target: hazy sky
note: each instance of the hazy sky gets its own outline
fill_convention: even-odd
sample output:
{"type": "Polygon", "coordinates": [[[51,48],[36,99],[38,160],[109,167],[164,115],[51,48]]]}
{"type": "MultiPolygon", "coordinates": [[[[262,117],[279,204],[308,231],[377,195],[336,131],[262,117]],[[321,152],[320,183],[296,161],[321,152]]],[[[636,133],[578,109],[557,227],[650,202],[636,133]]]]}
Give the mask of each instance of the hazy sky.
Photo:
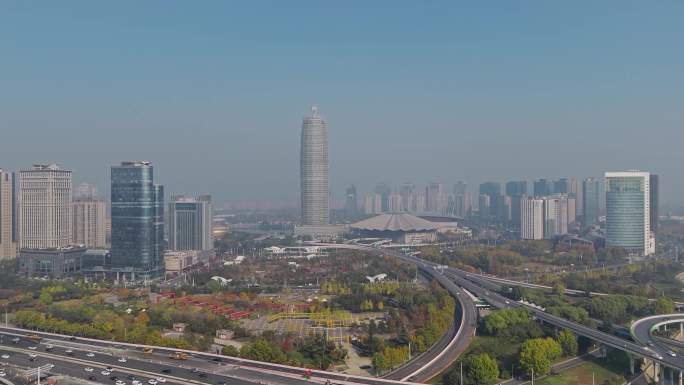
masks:
{"type": "Polygon", "coordinates": [[[684,2],[680,1],[347,1],[116,1],[1,1],[0,6],[0,168],[21,169],[35,162],[56,162],[75,171],[75,182],[92,181],[106,192],[110,164],[127,159],[153,160],[158,181],[165,184],[169,193],[213,192],[217,201],[271,200],[296,201],[299,189],[298,154],[301,119],[315,103],[329,123],[332,193],[339,197],[348,183],[356,183],[363,193],[380,180],[388,183],[466,180],[473,185],[482,181],[564,176],[585,177],[616,169],[644,169],[661,174],[662,201],[684,205],[684,2]]]}

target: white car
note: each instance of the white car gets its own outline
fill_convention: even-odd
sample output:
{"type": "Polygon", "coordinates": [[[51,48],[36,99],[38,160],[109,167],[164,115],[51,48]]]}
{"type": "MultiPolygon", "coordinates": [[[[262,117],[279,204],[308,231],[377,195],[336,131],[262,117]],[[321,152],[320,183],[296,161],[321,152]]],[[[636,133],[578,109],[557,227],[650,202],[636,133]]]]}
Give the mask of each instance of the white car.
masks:
{"type": "Polygon", "coordinates": [[[115,385],[126,385],[126,383],[125,382],[121,380],[117,380],[115,383],[115,385]]]}
{"type": "Polygon", "coordinates": [[[148,384],[152,385],[156,385],[159,383],[154,379],[150,379],[149,381],[148,379],[148,384]]]}
{"type": "Polygon", "coordinates": [[[156,381],[160,383],[165,383],[166,381],[167,380],[163,377],[158,377],[157,376],[156,381]]]}
{"type": "Polygon", "coordinates": [[[32,345],[27,348],[30,350],[36,350],[37,348],[37,346],[33,345],[32,345]]]}
{"type": "Polygon", "coordinates": [[[52,369],[56,366],[53,364],[48,364],[45,366],[49,368],[47,369],[52,369]]]}
{"type": "Polygon", "coordinates": [[[11,357],[7,354],[2,354],[0,357],[3,359],[8,359],[11,357]]]}
{"type": "Polygon", "coordinates": [[[94,353],[90,352],[85,355],[88,357],[94,357],[95,355],[94,353]]]}
{"type": "Polygon", "coordinates": [[[133,380],[132,383],[132,385],[142,385],[142,382],[138,380],[133,380]]]}
{"type": "Polygon", "coordinates": [[[87,372],[93,372],[94,369],[90,367],[87,367],[83,369],[87,372]]]}
{"type": "Polygon", "coordinates": [[[31,358],[37,358],[37,354],[33,353],[29,353],[28,356],[31,358]]]}
{"type": "Polygon", "coordinates": [[[117,360],[117,361],[121,363],[126,363],[127,361],[127,359],[123,357],[122,357],[117,360]]]}
{"type": "Polygon", "coordinates": [[[671,357],[675,357],[677,356],[676,353],[670,350],[670,351],[667,352],[669,356],[670,355],[671,357]]]}
{"type": "Polygon", "coordinates": [[[6,372],[2,371],[0,371],[0,377],[4,377],[6,376],[6,372]]]}
{"type": "Polygon", "coordinates": [[[101,374],[105,376],[109,376],[111,373],[111,372],[107,370],[104,370],[100,372],[101,374]]]}

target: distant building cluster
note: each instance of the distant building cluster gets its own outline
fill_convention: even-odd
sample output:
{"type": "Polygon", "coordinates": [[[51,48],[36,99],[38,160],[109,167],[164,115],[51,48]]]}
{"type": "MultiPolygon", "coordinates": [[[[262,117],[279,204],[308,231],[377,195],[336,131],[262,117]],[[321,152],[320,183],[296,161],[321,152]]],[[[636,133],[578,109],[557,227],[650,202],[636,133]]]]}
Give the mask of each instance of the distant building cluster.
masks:
{"type": "Polygon", "coordinates": [[[0,259],[18,259],[19,271],[29,276],[63,277],[78,273],[89,275],[135,280],[161,276],[166,270],[165,250],[188,254],[183,258],[175,254],[168,259],[173,269],[183,272],[213,255],[212,218],[211,197],[207,195],[191,198],[183,196],[173,197],[169,207],[170,217],[166,217],[164,211],[164,191],[162,186],[154,183],[153,165],[146,161],[133,161],[111,166],[111,193],[109,202],[99,197],[95,186],[84,183],[74,188],[72,180],[72,171],[63,169],[55,164],[36,164],[31,168],[14,173],[0,169],[0,259]],[[165,239],[165,224],[169,225],[169,248],[165,239]]]}

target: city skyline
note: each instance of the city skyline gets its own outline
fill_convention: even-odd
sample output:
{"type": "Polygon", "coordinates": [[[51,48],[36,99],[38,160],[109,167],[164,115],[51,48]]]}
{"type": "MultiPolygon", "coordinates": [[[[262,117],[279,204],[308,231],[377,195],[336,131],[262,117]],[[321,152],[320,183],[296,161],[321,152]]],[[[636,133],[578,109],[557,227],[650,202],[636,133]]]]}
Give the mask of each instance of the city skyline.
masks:
{"type": "Polygon", "coordinates": [[[0,33],[13,38],[1,41],[4,70],[0,78],[7,92],[0,94],[0,132],[7,133],[0,142],[1,167],[17,171],[35,162],[56,163],[74,171],[74,183],[89,181],[108,191],[108,166],[124,159],[151,159],[158,165],[157,176],[171,193],[212,194],[219,208],[226,202],[254,201],[287,203],[294,208],[298,199],[297,133],[307,105],[319,104],[331,122],[330,176],[332,196],[339,200],[350,183],[367,192],[379,181],[395,186],[405,181],[423,185],[437,180],[448,186],[461,179],[472,186],[490,180],[503,181],[567,175],[583,179],[611,169],[647,169],[662,176],[662,204],[684,206],[684,180],[679,169],[684,157],[678,146],[684,139],[684,121],[680,109],[684,89],[678,69],[684,65],[684,53],[670,48],[680,42],[682,4],[631,4],[627,7],[590,3],[585,7],[558,5],[413,4],[405,2],[335,5],[246,5],[212,4],[201,7],[172,3],[162,15],[155,6],[122,2],[116,6],[83,3],[77,6],[2,5],[0,33]]]}

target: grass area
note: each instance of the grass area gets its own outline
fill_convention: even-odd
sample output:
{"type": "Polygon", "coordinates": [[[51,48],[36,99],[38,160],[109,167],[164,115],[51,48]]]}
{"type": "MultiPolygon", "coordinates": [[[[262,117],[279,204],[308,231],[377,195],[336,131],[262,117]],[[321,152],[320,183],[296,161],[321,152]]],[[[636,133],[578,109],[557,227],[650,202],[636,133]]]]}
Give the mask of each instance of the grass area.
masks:
{"type": "Polygon", "coordinates": [[[596,359],[584,363],[576,367],[563,371],[556,375],[552,375],[534,382],[535,384],[544,385],[592,385],[592,372],[594,375],[594,384],[621,384],[625,381],[620,370],[611,365],[606,365],[605,361],[600,359],[596,359]]]}

